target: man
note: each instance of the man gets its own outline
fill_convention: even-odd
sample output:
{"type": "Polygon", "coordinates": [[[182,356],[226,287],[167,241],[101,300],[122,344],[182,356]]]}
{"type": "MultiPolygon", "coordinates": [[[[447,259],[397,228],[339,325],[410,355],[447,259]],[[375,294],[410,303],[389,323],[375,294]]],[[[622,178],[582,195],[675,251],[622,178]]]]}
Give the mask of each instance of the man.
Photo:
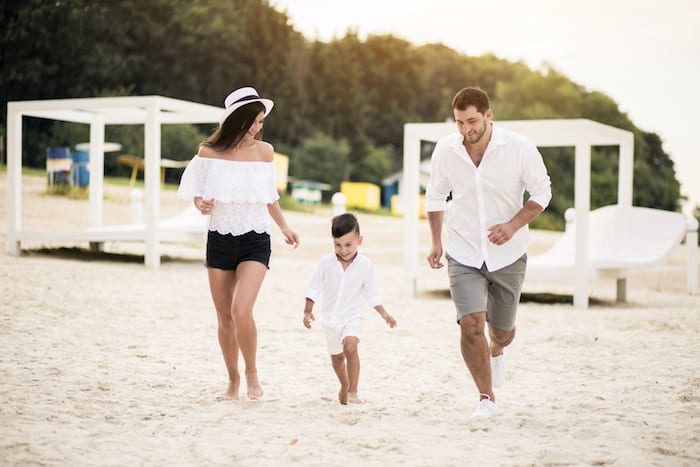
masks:
{"type": "Polygon", "coordinates": [[[451,291],[461,332],[461,353],[481,396],[472,418],[489,418],[497,413],[493,388],[500,386],[505,380],[504,348],[512,342],[515,332],[515,317],[525,273],[527,257],[525,253],[528,242],[528,225],[548,204],[551,198],[550,180],[541,156],[535,145],[526,138],[492,123],[493,114],[487,93],[478,88],[468,87],[458,91],[451,104],[458,131],[441,139],[437,144],[432,155],[430,180],[426,192],[426,206],[432,237],[432,247],[427,259],[432,268],[443,268],[442,228],[447,197],[451,192],[452,200],[447,220],[447,243],[444,252],[447,260],[451,291]],[[485,334],[485,323],[489,329],[489,341],[485,334]],[[523,205],[524,191],[530,195],[523,205]]]}

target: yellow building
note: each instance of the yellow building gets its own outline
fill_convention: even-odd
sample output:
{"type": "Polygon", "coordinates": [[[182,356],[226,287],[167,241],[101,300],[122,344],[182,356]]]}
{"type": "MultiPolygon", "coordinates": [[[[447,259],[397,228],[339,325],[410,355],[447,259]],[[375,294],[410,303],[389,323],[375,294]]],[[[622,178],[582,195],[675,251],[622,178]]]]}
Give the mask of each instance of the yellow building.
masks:
{"type": "Polygon", "coordinates": [[[380,187],[374,184],[363,182],[341,182],[340,190],[346,197],[346,206],[349,208],[357,208],[369,210],[376,210],[380,208],[380,187]]]}
{"type": "Polygon", "coordinates": [[[275,152],[274,155],[274,161],[276,181],[277,191],[280,193],[285,193],[287,189],[288,180],[289,158],[288,156],[275,152]]]}
{"type": "MultiPolygon", "coordinates": [[[[400,199],[400,195],[391,195],[391,215],[398,217],[403,217],[403,207],[401,206],[400,199]]],[[[419,197],[419,218],[426,219],[427,217],[425,210],[425,195],[421,194],[419,197]]]]}

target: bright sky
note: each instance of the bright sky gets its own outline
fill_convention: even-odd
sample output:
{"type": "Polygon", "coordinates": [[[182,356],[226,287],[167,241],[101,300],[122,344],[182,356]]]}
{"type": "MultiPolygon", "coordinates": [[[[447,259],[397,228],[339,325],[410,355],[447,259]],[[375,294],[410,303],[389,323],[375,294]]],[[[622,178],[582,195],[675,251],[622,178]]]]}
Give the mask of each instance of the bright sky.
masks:
{"type": "Polygon", "coordinates": [[[479,55],[489,52],[511,61],[522,61],[536,69],[545,62],[588,89],[600,91],[611,97],[639,128],[658,134],[675,163],[677,176],[682,184],[682,193],[692,199],[693,204],[700,204],[700,146],[695,138],[700,136],[700,0],[481,0],[270,0],[272,7],[287,11],[292,25],[309,39],[328,40],[344,36],[349,27],[363,38],[368,34],[392,34],[416,44],[439,42],[468,55],[479,55]]]}

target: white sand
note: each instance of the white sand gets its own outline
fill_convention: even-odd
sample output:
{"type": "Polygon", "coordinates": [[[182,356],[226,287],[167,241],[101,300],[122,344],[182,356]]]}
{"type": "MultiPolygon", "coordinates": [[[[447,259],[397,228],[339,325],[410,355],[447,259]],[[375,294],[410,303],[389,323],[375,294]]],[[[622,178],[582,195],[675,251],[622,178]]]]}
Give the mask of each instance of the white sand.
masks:
{"type": "MultiPolygon", "coordinates": [[[[398,320],[399,328],[392,330],[369,308],[360,352],[362,363],[360,394],[367,402],[360,406],[339,406],[336,401],[337,386],[321,332],[302,328],[303,294],[317,259],[330,249],[327,212],[317,215],[288,214],[289,223],[302,234],[302,247],[293,252],[274,234],[272,264],[255,311],[259,332],[259,371],[266,394],[265,403],[215,401],[225,386],[226,375],[216,338],[216,321],[202,265],[203,245],[166,246],[165,253],[182,259],[164,262],[159,271],[148,270],[139,263],[64,258],[33,253],[18,258],[0,253],[0,465],[359,465],[539,465],[694,466],[700,463],[700,298],[684,295],[684,274],[670,270],[635,274],[630,280],[629,305],[613,305],[614,284],[594,284],[593,295],[611,303],[580,312],[567,305],[521,304],[517,339],[507,350],[510,367],[506,385],[496,392],[500,413],[493,421],[468,422],[477,394],[461,359],[452,303],[443,293],[425,293],[414,299],[400,292],[400,220],[361,214],[366,254],[375,260],[386,307],[398,320]]],[[[87,203],[39,196],[44,180],[25,177],[24,221],[29,226],[57,226],[84,219],[87,203]]],[[[105,207],[108,220],[127,221],[129,209],[125,188],[109,188],[105,207]]],[[[7,190],[3,173],[0,180],[0,240],[5,241],[7,190]]],[[[176,212],[184,206],[171,192],[163,192],[163,214],[176,212]]],[[[110,251],[144,252],[141,245],[106,245],[110,251]]],[[[535,237],[545,244],[549,236],[541,234],[535,237]]],[[[541,290],[543,284],[527,284],[541,290]]]]}

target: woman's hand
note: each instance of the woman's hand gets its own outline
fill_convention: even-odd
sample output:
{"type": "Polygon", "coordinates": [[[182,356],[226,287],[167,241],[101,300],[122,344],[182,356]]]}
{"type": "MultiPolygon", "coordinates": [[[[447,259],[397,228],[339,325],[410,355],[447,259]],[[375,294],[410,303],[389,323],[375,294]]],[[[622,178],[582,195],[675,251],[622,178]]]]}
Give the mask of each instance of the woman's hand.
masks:
{"type": "Polygon", "coordinates": [[[203,215],[207,215],[211,214],[211,212],[215,205],[215,199],[213,198],[209,200],[204,199],[199,197],[197,197],[194,202],[195,206],[203,215]]]}
{"type": "Polygon", "coordinates": [[[288,228],[286,228],[281,230],[283,235],[284,235],[286,243],[293,246],[294,248],[298,247],[300,242],[298,234],[292,230],[288,228]]]}

